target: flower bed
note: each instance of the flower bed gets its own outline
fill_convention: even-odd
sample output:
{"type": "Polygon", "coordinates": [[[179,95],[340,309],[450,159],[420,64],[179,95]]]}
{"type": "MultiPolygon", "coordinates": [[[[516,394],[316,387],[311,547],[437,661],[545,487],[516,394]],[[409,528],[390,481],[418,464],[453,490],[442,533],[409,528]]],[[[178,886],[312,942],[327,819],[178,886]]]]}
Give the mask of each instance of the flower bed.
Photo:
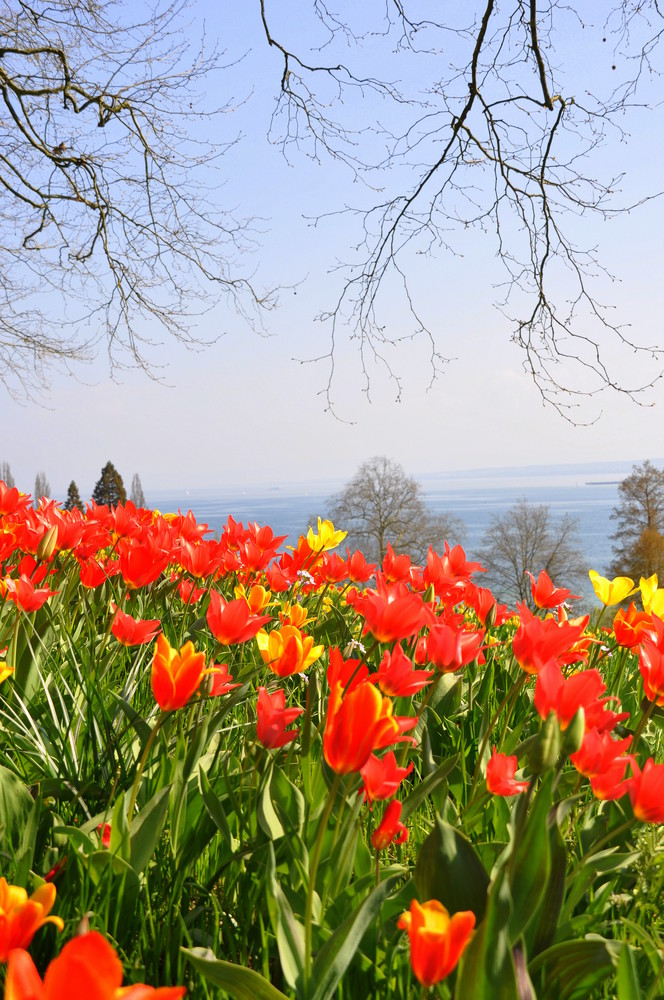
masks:
{"type": "Polygon", "coordinates": [[[85,516],[44,501],[35,511],[27,496],[0,483],[0,822],[3,877],[0,883],[0,952],[9,1000],[31,997],[80,997],[149,996],[153,986],[161,996],[284,998],[407,998],[418,992],[465,998],[656,997],[663,991],[659,895],[663,875],[660,827],[664,814],[660,703],[664,701],[664,595],[654,579],[641,582],[640,604],[607,613],[630,596],[633,582],[590,577],[604,609],[596,622],[567,616],[573,597],[543,574],[532,580],[533,605],[507,609],[480,585],[482,568],[458,546],[429,554],[424,567],[389,549],[381,567],[368,565],[360,552],[337,554],[345,534],[326,521],[285,550],[269,528],[228,521],[218,541],[190,515],[90,505],[85,516]]]}

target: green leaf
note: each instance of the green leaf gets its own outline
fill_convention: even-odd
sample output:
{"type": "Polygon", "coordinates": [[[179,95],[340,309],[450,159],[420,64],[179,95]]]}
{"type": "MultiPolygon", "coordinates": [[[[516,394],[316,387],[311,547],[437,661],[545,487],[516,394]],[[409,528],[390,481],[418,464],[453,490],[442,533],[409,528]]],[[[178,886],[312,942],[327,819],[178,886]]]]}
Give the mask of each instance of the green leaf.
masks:
{"type": "Polygon", "coordinates": [[[560,810],[557,808],[550,813],[547,835],[549,843],[550,873],[546,891],[540,905],[538,922],[529,926],[529,936],[533,941],[530,953],[532,957],[547,948],[553,943],[564,899],[567,858],[565,843],[559,827],[558,816],[560,810]]]}
{"type": "Polygon", "coordinates": [[[485,917],[462,956],[457,982],[456,996],[476,1000],[519,1000],[516,972],[507,931],[511,909],[511,902],[508,884],[503,867],[489,890],[485,917]]]}
{"type": "Polygon", "coordinates": [[[310,1000],[332,1000],[338,985],[341,980],[358,948],[367,929],[377,918],[386,896],[401,876],[395,875],[378,884],[372,891],[334,932],[317,955],[313,967],[312,982],[316,985],[310,1000]]]}
{"type": "Polygon", "coordinates": [[[519,811],[515,809],[515,827],[512,835],[518,838],[507,864],[507,874],[512,902],[512,910],[509,927],[510,940],[515,943],[534,917],[546,892],[551,868],[547,819],[551,803],[551,792],[554,773],[549,772],[542,783],[531,810],[527,816],[519,816],[519,811]]]}
{"type": "Polygon", "coordinates": [[[280,768],[276,768],[271,781],[271,797],[274,810],[284,830],[291,834],[295,832],[301,833],[304,825],[305,809],[304,797],[301,792],[286,776],[280,768]]]}
{"type": "Polygon", "coordinates": [[[138,873],[142,873],[153,855],[162,832],[165,822],[168,809],[168,803],[171,786],[168,785],[160,789],[133,820],[130,829],[130,859],[132,868],[138,873]]]}
{"type": "Polygon", "coordinates": [[[542,984],[538,990],[539,1000],[581,1000],[591,995],[593,990],[615,970],[623,944],[589,934],[584,940],[564,942],[554,945],[534,958],[529,965],[529,973],[537,986],[536,975],[541,977],[542,984]]]}
{"type": "Polygon", "coordinates": [[[273,841],[282,838],[285,832],[274,808],[270,793],[270,785],[269,781],[265,781],[261,790],[258,796],[257,807],[257,816],[259,824],[269,839],[273,841]]]}
{"type": "Polygon", "coordinates": [[[478,923],[482,920],[486,906],[489,877],[469,840],[459,831],[437,816],[434,828],[422,845],[415,868],[414,877],[420,899],[437,899],[452,913],[462,910],[473,910],[478,923]]]}
{"type": "Polygon", "coordinates": [[[127,819],[125,795],[120,793],[114,807],[111,819],[111,835],[109,848],[111,852],[129,863],[130,857],[129,829],[127,819]]]}
{"type": "Polygon", "coordinates": [[[20,850],[23,842],[25,828],[34,805],[32,797],[27,789],[13,772],[0,765],[0,841],[3,845],[3,852],[11,849],[12,853],[20,850]]]}
{"type": "Polygon", "coordinates": [[[182,947],[181,952],[189,959],[200,974],[211,983],[223,989],[235,1000],[290,1000],[287,996],[273,986],[262,976],[253,970],[217,959],[210,949],[198,948],[187,949],[182,947]]]}
{"type": "Polygon", "coordinates": [[[445,779],[458,763],[460,754],[458,754],[443,763],[418,784],[402,804],[401,821],[406,822],[410,815],[417,809],[427,796],[433,792],[445,779]]]}
{"type": "Polygon", "coordinates": [[[304,957],[304,929],[294,916],[292,909],[276,878],[276,865],[273,843],[269,842],[268,849],[267,901],[271,924],[276,937],[282,971],[290,987],[300,996],[303,977],[304,957]]]}
{"type": "Polygon", "coordinates": [[[638,969],[634,950],[630,945],[625,943],[622,948],[618,962],[617,973],[617,1000],[641,1000],[642,994],[640,986],[638,969]]]}
{"type": "Polygon", "coordinates": [[[198,777],[198,786],[206,808],[208,813],[229,846],[232,847],[232,837],[230,828],[222,803],[214,791],[202,766],[199,764],[198,777]]]}
{"type": "Polygon", "coordinates": [[[32,867],[42,808],[41,795],[38,793],[36,798],[32,804],[19,849],[15,853],[15,863],[14,880],[16,884],[23,886],[27,885],[28,876],[32,867]]]}

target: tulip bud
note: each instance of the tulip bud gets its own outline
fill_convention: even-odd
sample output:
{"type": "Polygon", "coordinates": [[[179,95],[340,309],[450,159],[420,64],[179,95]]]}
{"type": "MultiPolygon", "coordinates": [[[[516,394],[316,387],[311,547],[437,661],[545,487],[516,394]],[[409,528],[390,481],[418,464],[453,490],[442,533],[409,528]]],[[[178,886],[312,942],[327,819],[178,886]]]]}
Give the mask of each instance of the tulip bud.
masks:
{"type": "Polygon", "coordinates": [[[533,774],[540,774],[554,766],[560,751],[560,731],[556,714],[550,712],[529,755],[529,764],[533,774]]]}
{"type": "Polygon", "coordinates": [[[433,583],[427,587],[422,596],[423,602],[426,603],[431,603],[435,601],[435,589],[433,583]]]}
{"type": "Polygon", "coordinates": [[[55,549],[57,542],[57,525],[52,525],[42,537],[37,549],[36,555],[37,561],[47,561],[52,555],[55,549]]]}
{"type": "Polygon", "coordinates": [[[199,688],[199,693],[204,697],[209,697],[212,691],[214,682],[214,673],[209,673],[204,676],[199,688]]]}
{"type": "Polygon", "coordinates": [[[577,711],[563,734],[561,749],[564,755],[570,755],[577,752],[580,748],[585,734],[585,711],[581,705],[577,711]]]}
{"type": "Polygon", "coordinates": [[[494,602],[487,613],[484,624],[485,624],[486,628],[492,628],[495,624],[497,616],[497,604],[494,602]]]}

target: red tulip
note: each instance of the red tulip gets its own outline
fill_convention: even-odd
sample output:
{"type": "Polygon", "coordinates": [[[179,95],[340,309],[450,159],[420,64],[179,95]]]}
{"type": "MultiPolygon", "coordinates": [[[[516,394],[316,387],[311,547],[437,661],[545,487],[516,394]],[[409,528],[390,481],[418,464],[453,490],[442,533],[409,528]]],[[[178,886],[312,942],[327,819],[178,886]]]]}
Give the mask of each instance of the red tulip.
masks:
{"type": "Polygon", "coordinates": [[[259,687],[257,707],[257,736],[261,743],[268,749],[273,749],[284,746],[299,735],[299,729],[292,730],[287,732],[286,728],[303,712],[303,708],[285,708],[285,692],[281,688],[270,695],[265,687],[259,687]]]}
{"type": "Polygon", "coordinates": [[[120,643],[126,646],[142,645],[148,643],[158,634],[161,624],[160,620],[138,620],[112,605],[110,610],[115,610],[115,614],[111,628],[111,632],[120,643]]]}
{"type": "Polygon", "coordinates": [[[431,900],[420,905],[417,900],[412,900],[410,910],[402,914],[397,923],[399,928],[408,932],[411,950],[411,963],[414,973],[421,985],[429,987],[439,982],[452,972],[469,942],[475,925],[475,914],[471,911],[460,911],[451,916],[445,907],[438,900],[431,900]]]}
{"type": "Polygon", "coordinates": [[[529,782],[516,780],[515,775],[518,765],[517,756],[508,756],[497,752],[494,745],[491,759],[487,762],[486,771],[486,778],[487,790],[493,794],[503,796],[512,796],[522,792],[528,788],[529,782]]]}
{"type": "Polygon", "coordinates": [[[383,850],[393,842],[397,844],[404,843],[408,838],[408,832],[405,826],[400,820],[402,804],[397,800],[392,800],[387,807],[381,822],[372,835],[371,839],[372,845],[376,850],[383,850]]]}
{"type": "Polygon", "coordinates": [[[43,983],[29,954],[20,948],[10,952],[5,987],[5,1000],[117,1000],[121,995],[124,1000],[176,1000],[186,994],[186,988],[182,986],[155,988],[139,984],[122,988],[123,971],[121,962],[112,946],[95,930],[84,935],[75,937],[65,945],[61,952],[48,966],[43,983]]]}

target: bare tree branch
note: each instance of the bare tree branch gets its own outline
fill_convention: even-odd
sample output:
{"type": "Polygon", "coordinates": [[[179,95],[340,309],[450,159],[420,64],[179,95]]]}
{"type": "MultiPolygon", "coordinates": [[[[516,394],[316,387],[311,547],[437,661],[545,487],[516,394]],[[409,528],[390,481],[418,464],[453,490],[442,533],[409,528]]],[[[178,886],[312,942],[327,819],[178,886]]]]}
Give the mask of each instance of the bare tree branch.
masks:
{"type": "Polygon", "coordinates": [[[189,51],[185,28],[186,0],[173,0],[133,9],[131,22],[118,0],[37,0],[0,5],[0,380],[16,395],[38,390],[47,379],[49,367],[88,360],[104,342],[112,368],[137,364],[150,374],[154,363],[145,350],[168,334],[194,347],[207,342],[194,331],[195,320],[223,298],[255,326],[273,296],[259,292],[239,266],[239,257],[253,246],[251,226],[214,206],[212,169],[225,147],[214,146],[203,137],[203,123],[232,105],[206,108],[200,93],[223,67],[221,52],[207,49],[204,37],[198,51],[189,51]]]}
{"type": "Polygon", "coordinates": [[[433,379],[446,363],[449,348],[426,321],[409,287],[422,255],[459,253],[455,234],[471,228],[490,234],[506,275],[499,304],[512,329],[512,338],[522,350],[524,367],[546,401],[575,423],[582,399],[607,388],[639,399],[662,375],[664,353],[658,343],[640,343],[613,319],[599,291],[612,274],[600,261],[596,247],[582,242],[586,219],[608,219],[658,196],[654,191],[633,203],[619,202],[621,177],[594,177],[593,157],[609,139],[624,140],[624,116],[634,109],[646,76],[659,71],[655,62],[664,19],[658,0],[619,0],[598,25],[584,24],[580,10],[559,0],[484,0],[445,9],[444,20],[421,16],[432,9],[416,0],[388,0],[369,14],[349,5],[334,14],[319,0],[314,1],[313,12],[327,30],[326,55],[343,43],[348,57],[343,65],[316,63],[312,44],[307,55],[287,40],[289,29],[269,0],[259,0],[266,37],[285,57],[277,113],[288,122],[280,137],[284,148],[301,144],[304,151],[319,157],[322,151],[345,162],[377,192],[380,183],[388,189],[368,203],[342,208],[360,227],[355,256],[338,268],[342,287],[336,304],[319,317],[330,323],[330,347],[309,360],[328,362],[326,397],[334,409],[335,357],[342,335],[355,339],[369,388],[370,364],[384,365],[401,394],[401,378],[389,352],[397,344],[419,336],[428,338],[433,379]],[[610,35],[628,75],[621,85],[566,75],[565,46],[592,32],[610,35]],[[410,60],[405,69],[417,81],[416,58],[430,81],[408,89],[357,72],[360,58],[374,65],[376,37],[384,41],[382,53],[410,60]],[[607,349],[613,345],[645,355],[651,374],[634,384],[606,364],[607,349]],[[375,103],[368,102],[364,122],[352,94],[379,93],[394,124],[390,129],[376,124],[375,103]],[[394,315],[394,292],[399,290],[410,319],[410,328],[397,330],[385,315],[394,315]],[[385,156],[371,158],[379,140],[386,146],[385,156]],[[334,80],[336,91],[320,90],[321,80],[334,80]],[[443,58],[449,50],[455,60],[444,73],[443,58]],[[366,32],[367,17],[372,16],[372,32],[366,32]]]}

